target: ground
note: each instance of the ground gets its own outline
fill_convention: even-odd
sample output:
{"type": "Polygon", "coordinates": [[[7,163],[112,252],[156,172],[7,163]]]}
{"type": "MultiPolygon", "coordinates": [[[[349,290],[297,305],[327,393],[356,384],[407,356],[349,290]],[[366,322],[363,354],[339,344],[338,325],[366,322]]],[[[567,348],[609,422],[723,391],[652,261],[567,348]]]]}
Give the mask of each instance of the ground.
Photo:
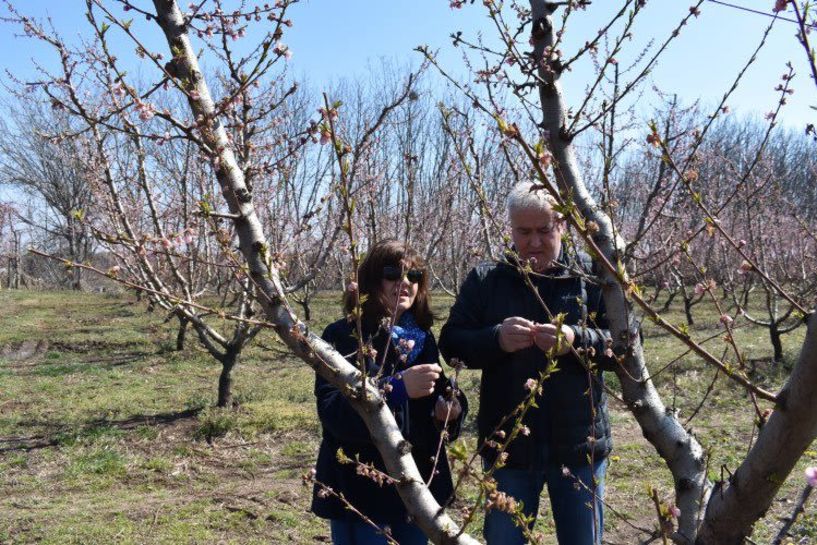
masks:
{"type": "MultiPolygon", "coordinates": [[[[313,466],[320,434],[312,394],[313,373],[288,353],[269,331],[261,334],[234,372],[236,409],[214,409],[219,366],[189,336],[185,350],[176,353],[174,323],[157,312],[151,313],[131,295],[54,292],[1,291],[0,302],[0,544],[195,544],[308,544],[329,541],[327,525],[308,512],[311,490],[302,484],[301,476],[313,466]]],[[[655,516],[645,488],[653,485],[667,501],[673,496],[669,474],[623,405],[611,400],[615,447],[608,475],[605,542],[637,543],[641,535],[634,527],[654,528],[655,516]]],[[[754,413],[743,390],[721,377],[690,425],[710,453],[709,474],[714,481],[735,468],[745,454],[753,437],[754,413]]],[[[684,420],[692,414],[711,384],[715,370],[687,354],[665,372],[658,370],[683,353],[680,344],[654,329],[645,326],[645,343],[649,364],[667,404],[677,409],[684,420]]],[[[775,368],[768,362],[772,351],[762,329],[740,328],[736,334],[746,355],[757,365],[754,379],[773,391],[780,386],[799,349],[803,328],[785,337],[787,360],[775,368]]],[[[753,542],[770,543],[804,484],[803,469],[817,460],[817,453],[809,450],[790,476],[766,517],[756,525],[753,542]]],[[[337,294],[322,294],[314,304],[312,327],[318,331],[341,314],[337,294]]],[[[467,371],[461,382],[473,404],[463,441],[473,445],[479,374],[467,371]]],[[[817,535],[817,519],[811,506],[793,528],[794,543],[810,543],[817,535]]],[[[718,331],[717,313],[701,307],[699,324],[690,330],[697,339],[718,331]]],[[[536,529],[545,533],[545,544],[555,544],[546,501],[536,529]]],[[[435,295],[438,326],[443,322],[452,299],[435,295]]],[[[473,498],[474,491],[466,487],[458,507],[473,498]]],[[[671,322],[681,322],[681,312],[670,311],[671,322]]],[[[708,344],[720,353],[718,335],[708,344]]],[[[468,531],[479,534],[479,518],[468,531]]]]}

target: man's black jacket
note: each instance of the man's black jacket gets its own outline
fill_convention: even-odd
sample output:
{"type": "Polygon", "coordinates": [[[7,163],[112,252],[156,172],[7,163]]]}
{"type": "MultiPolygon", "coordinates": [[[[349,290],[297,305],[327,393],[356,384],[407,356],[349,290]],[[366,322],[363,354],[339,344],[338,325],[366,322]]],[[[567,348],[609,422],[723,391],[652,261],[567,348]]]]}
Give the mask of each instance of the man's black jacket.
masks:
{"type": "MultiPolygon", "coordinates": [[[[559,266],[540,276],[530,276],[544,302],[552,314],[567,313],[565,324],[573,328],[575,335],[574,348],[591,348],[593,368],[591,372],[571,353],[557,358],[558,370],[544,382],[542,395],[537,398],[538,408],[531,408],[523,421],[530,431],[528,436],[520,434],[507,448],[507,467],[541,470],[549,464],[573,466],[586,464],[591,453],[597,462],[608,455],[612,446],[601,368],[612,369],[616,361],[605,355],[609,336],[600,289],[577,271],[590,272],[591,259],[583,253],[569,265],[563,251],[558,260],[559,266]]],[[[448,362],[453,358],[461,359],[469,369],[482,369],[478,421],[480,444],[486,439],[499,440],[495,432],[502,419],[511,413],[528,395],[525,385],[529,378],[538,379],[539,373],[548,366],[544,353],[535,346],[512,353],[506,353],[499,347],[498,327],[506,317],[518,316],[540,323],[549,323],[550,319],[516,267],[510,261],[479,266],[470,272],[463,284],[440,336],[440,350],[448,362]]],[[[484,447],[482,454],[490,464],[496,457],[496,451],[484,447]]],[[[515,419],[511,418],[502,428],[508,434],[515,419]]]]}
{"type": "MultiPolygon", "coordinates": [[[[341,464],[337,458],[337,450],[341,447],[347,457],[373,466],[384,473],[386,468],[365,424],[340,391],[318,375],[315,386],[318,413],[322,427],[322,439],[316,466],[316,479],[344,497],[355,508],[374,521],[380,523],[392,523],[406,520],[406,510],[393,485],[379,485],[369,478],[359,475],[355,464],[341,464]]],[[[431,396],[408,400],[408,414],[399,415],[398,422],[402,429],[408,429],[407,439],[412,444],[412,454],[423,478],[427,481],[434,465],[432,460],[439,442],[440,430],[432,414],[438,395],[444,392],[450,382],[441,375],[431,396]]],[[[350,360],[354,362],[359,343],[353,335],[353,324],[344,319],[328,325],[322,337],[350,360]]],[[[332,495],[320,494],[321,486],[315,485],[313,492],[312,512],[323,518],[361,520],[358,516],[346,509],[344,504],[332,495]]],[[[377,362],[368,356],[367,365],[370,376],[376,376],[378,369],[377,363],[384,361],[384,378],[403,368],[393,342],[383,360],[382,355],[386,345],[387,333],[382,331],[371,342],[378,353],[377,362]]],[[[429,491],[442,506],[450,499],[453,490],[450,470],[444,448],[436,468],[438,472],[432,481],[429,491]]],[[[429,331],[421,352],[416,359],[415,364],[439,363],[439,353],[433,334],[429,331]]],[[[459,418],[449,426],[450,440],[456,439],[467,410],[467,401],[461,392],[458,397],[463,410],[459,418]]],[[[364,332],[364,337],[369,339],[370,333],[364,332]]]]}

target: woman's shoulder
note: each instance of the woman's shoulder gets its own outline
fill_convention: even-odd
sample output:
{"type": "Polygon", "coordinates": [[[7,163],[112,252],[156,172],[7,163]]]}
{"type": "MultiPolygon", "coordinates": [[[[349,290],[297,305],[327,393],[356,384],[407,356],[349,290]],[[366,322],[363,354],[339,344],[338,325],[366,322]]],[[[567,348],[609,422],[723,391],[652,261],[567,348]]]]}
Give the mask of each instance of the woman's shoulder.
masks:
{"type": "Polygon", "coordinates": [[[352,323],[345,318],[343,318],[329,324],[325,327],[321,336],[326,342],[335,342],[352,334],[352,323]]]}

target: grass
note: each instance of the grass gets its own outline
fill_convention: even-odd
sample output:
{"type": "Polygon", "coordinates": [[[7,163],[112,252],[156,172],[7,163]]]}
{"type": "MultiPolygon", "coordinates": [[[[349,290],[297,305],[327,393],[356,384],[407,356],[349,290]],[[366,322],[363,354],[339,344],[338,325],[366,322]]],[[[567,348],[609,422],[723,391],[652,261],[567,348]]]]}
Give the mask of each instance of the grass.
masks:
{"type": "MultiPolygon", "coordinates": [[[[197,347],[191,334],[184,352],[172,352],[176,330],[127,296],[60,292],[2,291],[0,295],[0,470],[0,543],[242,544],[279,543],[307,544],[329,540],[327,524],[308,513],[311,491],[299,479],[314,463],[320,433],[313,402],[313,372],[286,351],[270,332],[263,332],[243,356],[233,375],[237,409],[214,409],[219,365],[197,347]]],[[[672,495],[671,477],[628,412],[618,402],[610,402],[615,445],[607,480],[607,498],[614,509],[642,527],[655,524],[644,486],[656,486],[668,500],[672,495]]],[[[753,433],[754,413],[744,391],[721,379],[690,425],[710,455],[710,478],[719,480],[722,467],[733,471],[743,458],[753,433]]],[[[700,405],[715,371],[664,332],[645,324],[645,348],[652,373],[677,358],[675,365],[657,375],[655,382],[666,404],[684,420],[700,405]]],[[[776,367],[769,364],[771,349],[763,330],[740,326],[734,337],[756,367],[753,379],[772,391],[780,387],[797,354],[804,330],[784,336],[786,361],[776,367]]],[[[753,540],[768,543],[802,487],[802,469],[817,458],[817,452],[809,451],[784,485],[782,493],[756,527],[753,540]]],[[[340,315],[337,294],[324,294],[314,303],[312,328],[317,332],[340,315]]],[[[479,373],[466,371],[461,381],[472,405],[464,440],[474,445],[479,373]]],[[[702,339],[720,330],[714,309],[699,305],[691,335],[702,339]]],[[[607,513],[607,535],[612,543],[634,543],[638,535],[620,518],[607,513]]],[[[817,538],[817,518],[809,510],[792,529],[797,541],[817,538]]],[[[435,311],[443,323],[452,299],[435,295],[435,311]]],[[[537,528],[548,535],[544,543],[555,543],[551,518],[541,516],[537,528]]],[[[705,345],[719,356],[724,343],[718,335],[705,345]]],[[[681,309],[671,309],[666,316],[673,323],[683,322],[681,309]]],[[[466,487],[458,506],[475,496],[474,487],[466,487]]],[[[479,536],[480,517],[469,530],[479,536]]],[[[618,390],[614,375],[607,381],[614,392],[618,390]]],[[[550,509],[546,499],[540,509],[545,516],[550,509]]]]}

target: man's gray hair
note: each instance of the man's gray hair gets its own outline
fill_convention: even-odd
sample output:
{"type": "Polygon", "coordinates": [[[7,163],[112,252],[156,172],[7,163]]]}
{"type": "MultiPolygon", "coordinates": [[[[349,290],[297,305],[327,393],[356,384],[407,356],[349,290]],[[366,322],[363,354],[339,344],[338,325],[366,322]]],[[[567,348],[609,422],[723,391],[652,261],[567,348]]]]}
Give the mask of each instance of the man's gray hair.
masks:
{"type": "Polygon", "coordinates": [[[509,217],[516,212],[526,210],[530,210],[546,212],[552,211],[553,207],[556,203],[555,199],[543,188],[532,190],[532,188],[538,184],[528,181],[524,181],[518,183],[512,188],[507,197],[506,206],[509,217]]]}

